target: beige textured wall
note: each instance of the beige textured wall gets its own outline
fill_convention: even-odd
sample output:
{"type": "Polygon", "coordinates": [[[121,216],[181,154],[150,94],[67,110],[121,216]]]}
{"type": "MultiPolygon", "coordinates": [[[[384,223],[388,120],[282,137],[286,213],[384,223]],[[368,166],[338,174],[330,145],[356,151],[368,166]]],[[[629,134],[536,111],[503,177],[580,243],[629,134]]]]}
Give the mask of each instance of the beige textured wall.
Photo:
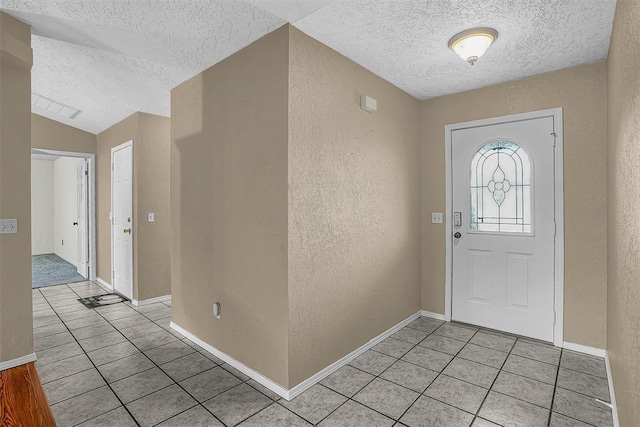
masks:
{"type": "MultiPolygon", "coordinates": [[[[111,227],[109,217],[109,213],[111,209],[111,149],[130,140],[134,140],[133,156],[135,162],[136,154],[136,143],[138,128],[139,114],[136,113],[97,135],[96,162],[96,197],[97,233],[96,247],[97,261],[97,276],[108,283],[112,283],[111,272],[111,227]]],[[[135,183],[134,184],[134,209],[136,204],[135,183]]],[[[135,241],[133,250],[136,250],[135,241]]],[[[134,222],[134,227],[138,226],[134,222]]]]}
{"type": "Polygon", "coordinates": [[[170,269],[170,196],[169,192],[170,182],[170,118],[139,113],[138,124],[138,137],[134,144],[134,180],[137,190],[135,202],[135,218],[137,225],[134,236],[136,249],[134,255],[136,274],[134,294],[138,301],[171,294],[170,269]],[[155,214],[155,223],[147,223],[147,215],[150,211],[155,214]]]}
{"type": "Polygon", "coordinates": [[[96,135],[71,127],[32,113],[31,116],[32,148],[96,154],[96,135]]]}
{"type": "Polygon", "coordinates": [[[30,27],[0,12],[0,218],[16,218],[18,222],[18,234],[0,235],[0,363],[33,353],[32,331],[31,278],[31,200],[29,196],[31,179],[31,118],[30,105],[32,52],[30,45],[31,38],[30,27]]]}
{"type": "Polygon", "coordinates": [[[608,225],[608,347],[621,427],[636,426],[640,421],[640,195],[637,182],[640,178],[640,43],[640,3],[632,0],[618,0],[608,61],[609,90],[608,107],[609,148],[608,153],[609,170],[608,191],[609,198],[608,225]]]}
{"type": "Polygon", "coordinates": [[[420,292],[420,174],[419,101],[296,29],[291,27],[290,46],[289,166],[289,385],[293,387],[419,310],[420,292]],[[368,95],[378,100],[378,111],[372,114],[359,109],[359,95],[368,95]]]}
{"type": "Polygon", "coordinates": [[[172,319],[180,326],[283,386],[288,386],[287,329],[288,316],[287,293],[287,154],[288,26],[273,32],[174,89],[172,93],[171,145],[172,319]],[[222,303],[222,320],[216,320],[211,313],[214,300],[222,303]]]}
{"type": "Polygon", "coordinates": [[[431,224],[430,212],[445,212],[444,126],[448,124],[557,107],[564,107],[564,132],[565,286],[564,341],[602,348],[606,347],[607,249],[606,225],[607,221],[607,174],[606,170],[607,146],[606,100],[607,92],[607,67],[605,62],[593,64],[425,101],[422,105],[421,123],[422,129],[422,309],[444,314],[445,276],[445,228],[443,224],[431,224]]]}
{"type": "Polygon", "coordinates": [[[97,208],[98,216],[97,267],[98,277],[111,284],[111,246],[109,214],[111,207],[111,149],[129,140],[133,140],[134,177],[133,190],[133,227],[134,273],[133,298],[138,301],[171,294],[170,269],[170,217],[169,210],[170,118],[142,113],[136,113],[97,135],[97,208]],[[155,223],[147,223],[147,212],[155,213],[155,223]]]}

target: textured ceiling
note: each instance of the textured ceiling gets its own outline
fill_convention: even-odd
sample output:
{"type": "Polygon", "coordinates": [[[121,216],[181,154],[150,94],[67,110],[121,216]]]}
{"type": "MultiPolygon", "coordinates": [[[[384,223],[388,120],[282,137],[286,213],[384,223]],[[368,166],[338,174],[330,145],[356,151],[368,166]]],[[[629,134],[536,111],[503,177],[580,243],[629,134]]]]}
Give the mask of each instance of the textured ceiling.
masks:
{"type": "Polygon", "coordinates": [[[355,0],[336,2],[297,22],[296,27],[421,100],[521,78],[605,59],[607,55],[615,8],[616,0],[432,0],[398,1],[355,0]],[[448,48],[448,41],[454,35],[466,29],[479,26],[495,28],[500,36],[474,67],[462,60],[448,48]]]}
{"type": "Polygon", "coordinates": [[[37,94],[83,111],[73,120],[34,107],[33,112],[96,134],[136,111],[165,115],[170,113],[170,91],[173,87],[288,22],[420,99],[452,93],[600,60],[606,58],[615,6],[614,0],[216,0],[0,0],[2,10],[33,26],[34,66],[32,72],[32,91],[37,94]],[[492,26],[500,32],[499,39],[472,68],[448,49],[447,42],[453,34],[473,26],[492,26]]]}

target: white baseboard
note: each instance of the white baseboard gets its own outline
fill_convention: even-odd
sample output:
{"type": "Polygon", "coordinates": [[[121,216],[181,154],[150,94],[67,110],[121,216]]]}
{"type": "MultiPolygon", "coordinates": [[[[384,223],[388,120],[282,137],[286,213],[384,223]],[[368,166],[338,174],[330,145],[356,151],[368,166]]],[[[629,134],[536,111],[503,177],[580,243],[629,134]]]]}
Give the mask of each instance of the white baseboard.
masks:
{"type": "Polygon", "coordinates": [[[170,323],[170,327],[222,360],[240,371],[280,396],[287,400],[291,400],[337,370],[362,354],[422,315],[419,311],[381,334],[372,339],[357,349],[315,374],[311,377],[290,389],[283,387],[275,382],[223,352],[208,344],[184,329],[173,322],[170,323]]]}
{"type": "Polygon", "coordinates": [[[566,342],[563,342],[562,347],[566,349],[586,354],[599,357],[606,358],[606,350],[604,349],[586,346],[584,345],[566,342]]]}
{"type": "Polygon", "coordinates": [[[165,296],[161,296],[148,299],[139,301],[134,299],[132,300],[132,304],[135,306],[143,306],[162,302],[171,300],[171,295],[163,295],[165,296]]]}
{"type": "Polygon", "coordinates": [[[607,376],[611,402],[612,408],[613,419],[614,427],[620,427],[617,409],[616,399],[614,389],[613,378],[610,363],[608,350],[605,353],[605,360],[607,376]]]}
{"type": "Polygon", "coordinates": [[[113,287],[110,284],[99,277],[98,278],[97,276],[96,281],[99,285],[101,285],[111,292],[113,291],[113,287]]]}
{"type": "Polygon", "coordinates": [[[250,377],[259,383],[280,396],[288,400],[290,399],[290,395],[289,390],[283,387],[249,367],[238,361],[229,355],[206,343],[196,336],[176,324],[172,320],[170,327],[207,351],[250,377]]]}
{"type": "Polygon", "coordinates": [[[607,377],[610,394],[611,404],[604,402],[602,403],[611,407],[613,417],[614,427],[620,427],[617,410],[613,381],[608,352],[607,350],[599,348],[591,347],[573,343],[564,342],[562,348],[590,355],[604,358],[606,366],[607,377]]]}
{"type": "Polygon", "coordinates": [[[291,400],[337,370],[356,358],[382,341],[398,331],[421,316],[421,312],[417,312],[371,340],[334,363],[317,373],[311,377],[290,389],[289,394],[291,400]]]}
{"type": "Polygon", "coordinates": [[[438,320],[445,321],[445,316],[442,314],[432,312],[424,310],[421,311],[421,316],[431,318],[438,320]]]}
{"type": "Polygon", "coordinates": [[[37,358],[35,353],[31,353],[31,354],[3,362],[0,362],[0,371],[9,369],[26,364],[31,362],[35,362],[37,358]]]}

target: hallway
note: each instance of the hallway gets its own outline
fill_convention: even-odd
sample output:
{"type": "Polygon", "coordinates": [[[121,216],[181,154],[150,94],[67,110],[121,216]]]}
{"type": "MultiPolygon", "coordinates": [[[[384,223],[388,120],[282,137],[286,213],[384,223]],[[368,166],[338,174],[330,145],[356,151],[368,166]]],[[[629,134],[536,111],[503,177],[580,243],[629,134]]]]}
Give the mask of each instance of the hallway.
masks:
{"type": "Polygon", "coordinates": [[[594,398],[610,401],[604,360],[524,339],[442,322],[427,318],[420,318],[291,401],[287,402],[170,329],[170,302],[134,307],[125,302],[95,309],[86,309],[77,298],[106,293],[104,289],[92,281],[33,290],[34,318],[34,343],[38,358],[36,366],[58,426],[189,426],[196,425],[219,426],[303,426],[315,424],[323,426],[524,426],[613,426],[611,411],[594,398]]]}

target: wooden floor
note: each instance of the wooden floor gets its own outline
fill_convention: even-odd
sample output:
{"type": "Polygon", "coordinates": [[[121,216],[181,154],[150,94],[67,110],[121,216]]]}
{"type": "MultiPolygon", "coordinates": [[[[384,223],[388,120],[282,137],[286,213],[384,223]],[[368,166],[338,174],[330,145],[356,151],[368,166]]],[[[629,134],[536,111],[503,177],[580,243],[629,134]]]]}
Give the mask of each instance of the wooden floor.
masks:
{"type": "Polygon", "coordinates": [[[45,427],[56,426],[56,425],[33,362],[0,372],[0,427],[22,426],[45,427]]]}

